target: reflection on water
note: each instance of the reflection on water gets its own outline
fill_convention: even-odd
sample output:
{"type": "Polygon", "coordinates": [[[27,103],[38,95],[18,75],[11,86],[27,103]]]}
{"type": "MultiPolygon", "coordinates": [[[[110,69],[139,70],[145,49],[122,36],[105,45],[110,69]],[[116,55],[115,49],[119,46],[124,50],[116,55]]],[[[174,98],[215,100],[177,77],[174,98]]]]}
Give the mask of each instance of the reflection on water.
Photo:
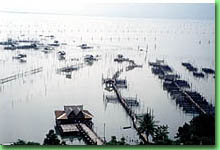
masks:
{"type": "MultiPolygon", "coordinates": [[[[0,143],[6,143],[13,142],[20,138],[24,140],[42,142],[48,130],[54,128],[55,122],[54,110],[63,108],[64,105],[81,104],[94,115],[94,129],[100,137],[104,138],[104,123],[105,125],[105,136],[108,142],[114,134],[119,139],[123,136],[129,144],[136,144],[139,139],[136,132],[133,128],[124,129],[123,127],[132,126],[132,122],[120,103],[107,103],[103,99],[103,95],[108,95],[115,94],[105,90],[102,84],[102,77],[111,77],[117,70],[128,67],[127,62],[119,63],[113,61],[120,53],[126,58],[132,59],[137,64],[142,66],[129,71],[124,71],[120,76],[121,79],[126,79],[128,87],[121,89],[122,95],[126,97],[137,97],[139,101],[139,107],[132,107],[135,113],[140,114],[146,112],[148,108],[153,109],[156,120],[160,121],[160,124],[168,124],[170,133],[169,136],[173,139],[179,127],[194,116],[183,112],[162,88],[162,84],[158,78],[152,74],[148,61],[154,61],[157,59],[163,59],[185,80],[191,83],[193,89],[201,93],[210,103],[215,104],[215,79],[210,75],[203,78],[196,78],[181,65],[182,62],[189,62],[199,68],[206,67],[215,68],[214,50],[215,46],[215,42],[214,21],[194,20],[164,20],[142,19],[114,18],[82,17],[23,14],[14,14],[0,13],[0,41],[4,41],[8,38],[18,39],[39,40],[45,43],[49,43],[54,40],[58,40],[62,44],[49,52],[42,52],[42,49],[37,50],[33,49],[27,50],[5,50],[0,45],[0,78],[4,78],[18,73],[27,71],[39,67],[43,67],[43,71],[29,76],[25,76],[4,84],[0,84],[0,117],[4,119],[0,125],[0,143]],[[83,64],[80,68],[67,73],[57,71],[61,68],[78,65],[83,64]],[[26,62],[22,63],[11,58],[21,53],[27,54],[26,62]],[[100,56],[98,60],[85,62],[84,59],[86,55],[100,56]],[[94,47],[92,49],[82,49],[76,46],[85,43],[94,47]],[[66,51],[65,59],[61,59],[57,51],[66,51]]],[[[85,144],[81,140],[77,140],[69,140],[70,144],[85,144]]]]}

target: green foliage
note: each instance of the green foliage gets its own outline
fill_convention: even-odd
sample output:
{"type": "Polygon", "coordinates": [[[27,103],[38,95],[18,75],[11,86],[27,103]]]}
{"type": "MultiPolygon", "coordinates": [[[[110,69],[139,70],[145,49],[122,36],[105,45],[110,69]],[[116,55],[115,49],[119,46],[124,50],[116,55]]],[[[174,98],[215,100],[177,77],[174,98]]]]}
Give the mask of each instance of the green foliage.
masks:
{"type": "Polygon", "coordinates": [[[126,138],[122,137],[119,145],[127,145],[125,141],[125,139],[126,138]]]}
{"type": "Polygon", "coordinates": [[[18,140],[18,141],[12,144],[15,145],[40,145],[40,143],[32,142],[27,142],[23,140],[19,139],[18,140]]]}
{"type": "MultiPolygon", "coordinates": [[[[48,134],[47,134],[45,139],[44,140],[43,146],[44,145],[65,145],[67,144],[63,141],[60,141],[54,131],[55,130],[50,130],[48,134]]],[[[40,145],[40,143],[32,142],[27,142],[23,140],[19,139],[18,140],[18,141],[12,144],[15,145],[40,145]]]]}
{"type": "MultiPolygon", "coordinates": [[[[147,134],[146,135],[148,144],[167,145],[181,144],[188,145],[200,145],[198,144],[207,145],[214,145],[215,143],[215,119],[213,116],[209,115],[201,115],[193,118],[189,123],[185,123],[182,127],[179,127],[178,132],[176,136],[177,140],[175,141],[171,141],[168,137],[169,132],[168,130],[168,126],[166,125],[157,125],[157,121],[154,120],[154,116],[150,113],[146,113],[143,117],[142,119],[138,120],[140,124],[139,129],[138,127],[138,132],[147,134]],[[148,138],[149,138],[150,135],[152,138],[154,143],[150,143],[148,138]]],[[[55,133],[54,130],[49,130],[49,132],[44,140],[43,145],[66,145],[65,141],[60,141],[58,137],[55,133]]],[[[112,136],[110,141],[105,144],[108,145],[128,145],[124,137],[121,138],[119,142],[116,137],[117,136],[112,136]]],[[[19,139],[18,140],[18,141],[12,144],[15,145],[40,145],[40,143],[31,142],[27,142],[23,140],[19,139]]],[[[145,143],[140,143],[141,145],[145,143]]]]}
{"type": "Polygon", "coordinates": [[[62,142],[57,138],[59,137],[55,134],[54,130],[49,130],[49,133],[47,134],[45,139],[44,140],[43,145],[66,145],[66,144],[63,140],[62,142]]]}
{"type": "Polygon", "coordinates": [[[105,144],[108,145],[129,145],[125,142],[125,138],[123,136],[120,141],[117,141],[117,140],[116,136],[112,136],[110,141],[105,144]]]}
{"type": "Polygon", "coordinates": [[[214,145],[215,143],[215,120],[213,116],[209,115],[201,115],[196,117],[195,117],[191,120],[189,124],[187,123],[184,124],[183,127],[179,127],[178,132],[176,137],[179,144],[181,143],[187,145],[200,145],[198,144],[207,145],[214,145]]]}
{"type": "Polygon", "coordinates": [[[140,119],[139,122],[140,125],[138,129],[138,132],[143,133],[145,133],[147,137],[147,142],[149,142],[149,136],[151,135],[153,138],[155,130],[157,126],[157,121],[154,120],[154,116],[152,115],[150,114],[152,113],[146,113],[143,117],[143,119],[140,119]]]}
{"type": "Polygon", "coordinates": [[[158,126],[155,130],[153,140],[155,144],[160,145],[168,145],[172,144],[172,142],[168,137],[169,132],[168,131],[168,126],[166,125],[160,125],[162,126],[158,126]]]}

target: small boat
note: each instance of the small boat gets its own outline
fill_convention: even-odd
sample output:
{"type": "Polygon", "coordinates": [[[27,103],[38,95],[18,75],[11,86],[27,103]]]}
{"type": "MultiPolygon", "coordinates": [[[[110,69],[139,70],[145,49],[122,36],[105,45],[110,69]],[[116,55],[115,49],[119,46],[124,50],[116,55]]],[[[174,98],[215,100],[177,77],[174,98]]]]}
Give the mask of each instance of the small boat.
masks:
{"type": "Polygon", "coordinates": [[[215,72],[213,69],[209,68],[202,68],[202,71],[207,74],[214,74],[215,72]]]}
{"type": "Polygon", "coordinates": [[[197,72],[198,69],[197,68],[192,66],[192,64],[184,62],[181,64],[188,69],[188,70],[193,72],[197,72]]]}
{"type": "Polygon", "coordinates": [[[123,129],[130,129],[132,127],[130,126],[126,126],[128,127],[123,127],[123,129]]]}
{"type": "Polygon", "coordinates": [[[73,65],[65,67],[59,69],[59,71],[64,72],[69,72],[76,71],[83,65],[79,64],[77,65],[73,65]]]}
{"type": "Polygon", "coordinates": [[[71,79],[72,77],[72,75],[70,74],[66,74],[66,78],[71,79]]]}
{"type": "Polygon", "coordinates": [[[55,50],[53,49],[55,48],[51,47],[48,46],[43,49],[45,50],[55,50]]]}
{"type": "Polygon", "coordinates": [[[85,61],[91,61],[98,60],[92,55],[86,55],[84,58],[85,61]]]}
{"type": "Polygon", "coordinates": [[[117,62],[129,61],[129,59],[128,58],[124,58],[122,54],[118,54],[117,56],[118,57],[113,60],[117,62]]]}
{"type": "Polygon", "coordinates": [[[6,50],[16,50],[16,46],[12,45],[11,46],[7,46],[3,48],[6,50]]]}
{"type": "Polygon", "coordinates": [[[193,72],[193,76],[201,78],[204,78],[204,74],[201,72],[193,72]]]}
{"type": "Polygon", "coordinates": [[[51,51],[55,49],[52,47],[47,46],[48,47],[43,48],[45,49],[41,51],[43,52],[46,53],[52,52],[51,51]]]}
{"type": "Polygon", "coordinates": [[[27,57],[27,55],[25,54],[19,54],[16,56],[11,57],[14,59],[19,59],[27,57]]]}
{"type": "Polygon", "coordinates": [[[188,66],[192,66],[191,65],[190,63],[182,62],[182,65],[186,67],[188,66]]]}
{"type": "Polygon", "coordinates": [[[18,49],[38,49],[38,48],[37,44],[33,43],[34,44],[26,45],[21,45],[15,47],[18,49]]]}
{"type": "Polygon", "coordinates": [[[56,47],[60,46],[59,41],[55,40],[54,43],[49,44],[47,45],[52,46],[56,47]]]}
{"type": "Polygon", "coordinates": [[[82,49],[92,49],[94,47],[90,46],[86,45],[88,44],[82,44],[77,47],[80,47],[82,49]]]}
{"type": "Polygon", "coordinates": [[[65,51],[59,51],[58,54],[62,56],[66,55],[65,51]]]}
{"type": "Polygon", "coordinates": [[[28,61],[26,59],[22,58],[18,60],[21,62],[19,63],[26,63],[28,61]]]}

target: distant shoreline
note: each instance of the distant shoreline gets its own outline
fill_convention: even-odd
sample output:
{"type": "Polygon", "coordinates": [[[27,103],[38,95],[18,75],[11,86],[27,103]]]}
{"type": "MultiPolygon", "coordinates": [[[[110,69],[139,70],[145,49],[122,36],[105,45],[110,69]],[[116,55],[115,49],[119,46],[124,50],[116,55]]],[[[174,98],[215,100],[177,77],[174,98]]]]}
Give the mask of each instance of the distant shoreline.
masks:
{"type": "Polygon", "coordinates": [[[210,19],[212,18],[207,19],[203,18],[204,19],[200,18],[183,18],[179,17],[181,18],[164,17],[141,17],[129,16],[131,17],[125,16],[117,16],[101,15],[81,15],[70,13],[62,13],[46,12],[41,12],[27,11],[23,11],[7,10],[0,10],[0,13],[17,14],[24,14],[31,15],[29,14],[38,15],[54,15],[52,16],[56,15],[65,16],[82,17],[89,17],[106,18],[119,18],[136,19],[134,18],[139,19],[143,19],[160,20],[190,20],[207,21],[215,21],[215,19],[210,19]]]}

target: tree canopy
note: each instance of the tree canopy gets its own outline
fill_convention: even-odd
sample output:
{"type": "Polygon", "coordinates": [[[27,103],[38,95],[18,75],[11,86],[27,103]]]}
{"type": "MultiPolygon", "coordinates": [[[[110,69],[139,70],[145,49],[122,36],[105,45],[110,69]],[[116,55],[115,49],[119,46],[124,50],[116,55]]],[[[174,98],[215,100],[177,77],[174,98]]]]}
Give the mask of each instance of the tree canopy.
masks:
{"type": "Polygon", "coordinates": [[[155,130],[153,139],[154,143],[154,144],[161,145],[168,145],[172,144],[172,142],[168,137],[169,132],[168,130],[168,126],[166,125],[159,125],[155,130]]]}
{"type": "Polygon", "coordinates": [[[152,138],[154,135],[155,130],[157,126],[157,121],[154,120],[154,116],[150,113],[146,113],[145,115],[144,113],[143,119],[139,119],[139,122],[140,126],[138,128],[138,132],[143,133],[145,133],[147,137],[147,142],[149,142],[149,136],[151,135],[152,138]]]}
{"type": "Polygon", "coordinates": [[[177,140],[178,143],[188,145],[186,144],[193,145],[200,145],[198,144],[205,145],[211,145],[215,144],[215,118],[211,115],[210,115],[203,114],[193,118],[190,122],[191,123],[186,123],[181,127],[179,127],[178,132],[176,136],[177,140]]]}
{"type": "Polygon", "coordinates": [[[120,141],[117,141],[117,140],[116,136],[112,136],[110,141],[105,144],[108,145],[129,145],[125,142],[125,138],[123,136],[120,141]]]}
{"type": "Polygon", "coordinates": [[[43,145],[66,145],[66,143],[62,141],[62,142],[57,138],[59,137],[55,134],[54,130],[51,129],[51,131],[50,129],[48,134],[47,134],[45,139],[44,140],[43,145]]]}

